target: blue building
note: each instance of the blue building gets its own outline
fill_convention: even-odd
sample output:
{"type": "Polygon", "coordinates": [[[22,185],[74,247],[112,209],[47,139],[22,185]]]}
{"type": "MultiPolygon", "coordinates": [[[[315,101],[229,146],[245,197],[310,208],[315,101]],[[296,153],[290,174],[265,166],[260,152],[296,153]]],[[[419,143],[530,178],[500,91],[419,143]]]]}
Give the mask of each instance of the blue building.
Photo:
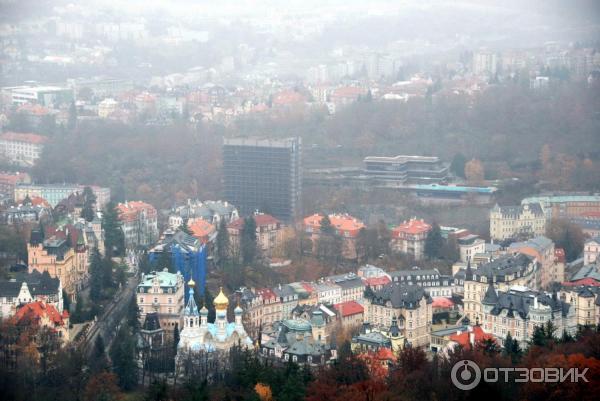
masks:
{"type": "MultiPolygon", "coordinates": [[[[196,238],[179,230],[175,232],[171,230],[167,230],[157,245],[149,251],[149,259],[151,263],[158,263],[164,253],[168,253],[172,265],[176,271],[180,271],[184,278],[184,282],[188,283],[191,279],[196,283],[196,287],[200,294],[204,294],[206,275],[206,247],[196,238]]],[[[186,303],[189,297],[189,291],[185,291],[186,303]]]]}

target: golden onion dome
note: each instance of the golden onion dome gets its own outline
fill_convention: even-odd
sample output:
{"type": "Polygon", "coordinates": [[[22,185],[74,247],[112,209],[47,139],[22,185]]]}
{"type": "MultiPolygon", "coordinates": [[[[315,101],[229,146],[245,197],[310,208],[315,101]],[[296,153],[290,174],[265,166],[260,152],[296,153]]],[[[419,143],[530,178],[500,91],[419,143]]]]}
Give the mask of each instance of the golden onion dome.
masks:
{"type": "Polygon", "coordinates": [[[223,309],[227,309],[229,302],[228,298],[227,298],[223,292],[222,287],[220,287],[220,291],[218,295],[214,298],[213,303],[216,309],[223,310],[223,309]]]}
{"type": "Polygon", "coordinates": [[[188,283],[189,288],[190,287],[194,287],[195,286],[195,282],[191,277],[188,283]]]}

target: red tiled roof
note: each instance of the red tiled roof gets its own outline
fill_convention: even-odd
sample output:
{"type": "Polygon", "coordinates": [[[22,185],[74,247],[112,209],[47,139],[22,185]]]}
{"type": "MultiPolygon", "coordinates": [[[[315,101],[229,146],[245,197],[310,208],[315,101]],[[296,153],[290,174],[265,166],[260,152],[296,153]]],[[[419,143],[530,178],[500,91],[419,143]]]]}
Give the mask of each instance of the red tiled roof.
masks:
{"type": "MultiPolygon", "coordinates": [[[[459,334],[454,334],[450,336],[450,340],[455,342],[464,347],[470,346],[470,331],[466,331],[459,334]]],[[[484,332],[481,326],[474,326],[473,329],[474,339],[475,343],[485,340],[490,339],[494,339],[493,335],[484,332]]]]}
{"type": "MultiPolygon", "coordinates": [[[[63,316],[58,311],[53,305],[45,303],[41,301],[35,301],[27,304],[18,309],[15,315],[15,318],[18,323],[24,323],[28,324],[33,323],[38,323],[40,319],[46,316],[48,317],[50,321],[56,325],[64,325],[63,316]]],[[[68,313],[64,316],[68,318],[68,313]]]]}
{"type": "Polygon", "coordinates": [[[451,299],[443,297],[436,297],[435,299],[434,297],[432,304],[432,308],[449,308],[454,306],[454,302],[451,299]]]}
{"type": "Polygon", "coordinates": [[[585,277],[587,278],[580,279],[575,281],[565,282],[562,283],[563,286],[589,286],[600,287],[600,281],[596,280],[595,279],[590,277],[585,277]]]}
{"type": "Polygon", "coordinates": [[[404,222],[393,229],[393,236],[397,236],[400,232],[408,234],[422,234],[427,232],[431,229],[431,225],[427,224],[424,220],[412,219],[404,222]]]}
{"type": "MultiPolygon", "coordinates": [[[[270,215],[266,214],[257,214],[253,216],[257,227],[259,227],[267,225],[271,225],[280,223],[280,221],[274,217],[270,215]]],[[[238,230],[242,230],[244,226],[244,218],[240,218],[235,220],[228,225],[228,228],[230,228],[238,230]]]]}
{"type": "Polygon", "coordinates": [[[42,206],[47,208],[51,208],[51,206],[44,198],[36,196],[34,196],[30,198],[33,206],[42,206]]]}
{"type": "Polygon", "coordinates": [[[264,299],[272,299],[277,298],[277,295],[269,288],[264,288],[256,291],[257,295],[261,296],[264,299]]]}
{"type": "Polygon", "coordinates": [[[302,282],[301,285],[308,293],[313,293],[315,290],[315,288],[309,283],[302,282]]]}
{"type": "Polygon", "coordinates": [[[196,219],[189,224],[189,228],[194,236],[201,240],[205,241],[207,237],[211,234],[216,230],[213,224],[202,219],[196,219]]]}
{"type": "Polygon", "coordinates": [[[376,287],[377,286],[382,286],[387,284],[391,282],[391,280],[386,276],[382,276],[380,277],[363,278],[363,281],[366,286],[376,287]]]}
{"type": "MultiPolygon", "coordinates": [[[[363,222],[347,214],[331,214],[328,216],[332,226],[340,233],[347,233],[351,236],[356,236],[361,229],[366,227],[363,222]]],[[[324,216],[318,214],[314,214],[303,219],[304,227],[312,227],[313,232],[317,232],[320,228],[321,221],[324,216]]]]}
{"type": "Polygon", "coordinates": [[[3,140],[17,142],[23,142],[33,144],[43,144],[49,141],[47,137],[31,133],[23,133],[7,132],[0,135],[0,140],[3,140]]]}
{"type": "Polygon", "coordinates": [[[346,317],[358,314],[364,313],[364,307],[355,301],[346,301],[346,302],[335,304],[333,307],[341,313],[342,317],[346,317]]]}
{"type": "Polygon", "coordinates": [[[138,214],[144,210],[146,211],[147,215],[151,217],[156,216],[157,213],[155,208],[151,205],[145,202],[141,201],[131,201],[124,203],[119,203],[117,206],[117,212],[118,210],[120,220],[125,221],[134,221],[138,218],[138,214]]]}

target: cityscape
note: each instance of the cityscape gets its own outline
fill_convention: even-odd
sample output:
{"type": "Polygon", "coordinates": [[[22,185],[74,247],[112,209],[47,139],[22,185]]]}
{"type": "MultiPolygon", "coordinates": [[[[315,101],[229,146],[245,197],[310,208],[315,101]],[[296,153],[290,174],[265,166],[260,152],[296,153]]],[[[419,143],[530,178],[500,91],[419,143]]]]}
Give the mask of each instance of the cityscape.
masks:
{"type": "Polygon", "coordinates": [[[218,400],[300,401],[545,400],[596,400],[600,383],[600,5],[591,0],[338,1],[234,1],[0,0],[0,398],[7,400],[125,401],[218,400]]]}

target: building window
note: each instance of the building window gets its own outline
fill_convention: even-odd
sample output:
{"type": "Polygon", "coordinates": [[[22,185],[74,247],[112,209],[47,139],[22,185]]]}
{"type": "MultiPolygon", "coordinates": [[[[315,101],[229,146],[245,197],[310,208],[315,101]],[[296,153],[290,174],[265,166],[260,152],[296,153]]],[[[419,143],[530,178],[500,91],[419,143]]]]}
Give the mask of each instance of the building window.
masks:
{"type": "Polygon", "coordinates": [[[297,362],[297,358],[298,359],[296,355],[293,355],[292,360],[293,362],[297,362]]]}

